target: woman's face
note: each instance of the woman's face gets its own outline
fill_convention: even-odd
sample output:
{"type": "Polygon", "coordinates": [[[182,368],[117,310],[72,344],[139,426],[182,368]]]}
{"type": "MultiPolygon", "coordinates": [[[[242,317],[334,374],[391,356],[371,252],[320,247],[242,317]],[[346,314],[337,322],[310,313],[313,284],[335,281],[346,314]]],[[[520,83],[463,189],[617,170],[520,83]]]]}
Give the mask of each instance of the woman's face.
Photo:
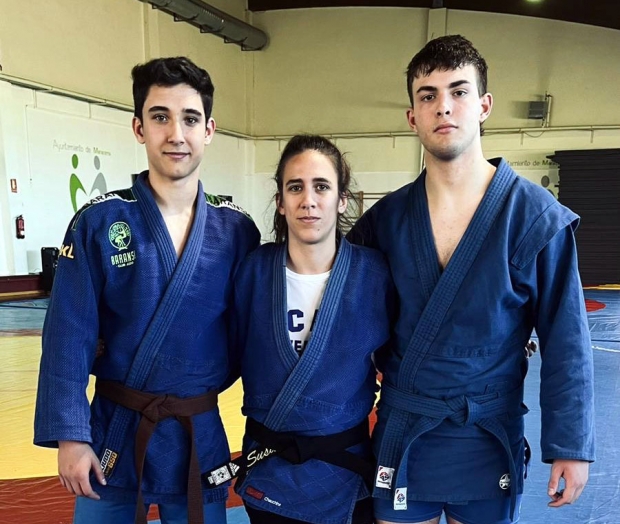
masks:
{"type": "Polygon", "coordinates": [[[313,150],[308,150],[289,159],[284,168],[283,177],[282,192],[278,197],[278,212],[285,217],[288,229],[288,243],[311,244],[335,243],[336,230],[338,215],[345,212],[347,205],[346,197],[341,197],[338,190],[338,177],[331,160],[320,152],[313,150]]]}

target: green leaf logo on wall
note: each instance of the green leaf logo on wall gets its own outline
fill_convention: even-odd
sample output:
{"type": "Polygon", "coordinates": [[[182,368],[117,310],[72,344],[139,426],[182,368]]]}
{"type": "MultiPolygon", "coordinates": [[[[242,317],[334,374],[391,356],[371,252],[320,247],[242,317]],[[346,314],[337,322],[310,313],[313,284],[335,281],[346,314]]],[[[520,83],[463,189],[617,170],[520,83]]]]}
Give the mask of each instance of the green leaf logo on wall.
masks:
{"type": "MultiPolygon", "coordinates": [[[[101,195],[107,194],[107,183],[104,176],[100,171],[98,173],[89,192],[86,191],[79,177],[74,173],[71,174],[70,181],[70,196],[74,213],[78,211],[78,205],[77,201],[78,197],[78,192],[82,191],[86,197],[93,197],[98,196],[93,194],[96,190],[101,195]]],[[[77,154],[74,154],[71,160],[73,169],[77,170],[79,163],[79,158],[77,154]]],[[[94,156],[94,167],[98,172],[100,168],[100,160],[98,156],[94,156]]]]}

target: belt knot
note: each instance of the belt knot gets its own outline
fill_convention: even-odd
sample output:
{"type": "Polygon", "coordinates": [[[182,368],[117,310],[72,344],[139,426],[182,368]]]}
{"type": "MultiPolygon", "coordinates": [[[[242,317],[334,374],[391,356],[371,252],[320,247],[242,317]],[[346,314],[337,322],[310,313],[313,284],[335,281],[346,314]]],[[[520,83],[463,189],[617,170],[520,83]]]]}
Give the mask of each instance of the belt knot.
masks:
{"type": "Polygon", "coordinates": [[[447,404],[453,412],[447,419],[460,426],[470,426],[476,424],[481,419],[484,411],[482,406],[470,397],[464,395],[453,398],[446,401],[447,404]]]}
{"type": "Polygon", "coordinates": [[[174,415],[173,414],[169,405],[169,394],[154,397],[147,405],[142,412],[142,415],[155,424],[164,419],[174,415]]]}

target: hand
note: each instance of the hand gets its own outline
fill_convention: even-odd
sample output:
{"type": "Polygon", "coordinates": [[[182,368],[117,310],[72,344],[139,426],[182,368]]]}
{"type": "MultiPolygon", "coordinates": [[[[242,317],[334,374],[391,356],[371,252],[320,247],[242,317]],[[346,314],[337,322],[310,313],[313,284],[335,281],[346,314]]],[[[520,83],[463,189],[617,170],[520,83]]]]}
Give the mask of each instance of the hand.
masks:
{"type": "Polygon", "coordinates": [[[548,485],[548,494],[552,501],[547,505],[551,507],[559,507],[568,504],[574,503],[580,496],[587,482],[589,473],[589,462],[580,460],[557,459],[552,463],[550,478],[548,485]],[[565,481],[565,486],[563,490],[559,491],[559,485],[561,476],[565,481]]]}
{"type": "Polygon", "coordinates": [[[100,497],[92,488],[89,479],[89,474],[92,469],[99,483],[105,486],[106,482],[98,458],[88,443],[72,441],[59,441],[58,464],[59,479],[62,486],[70,493],[79,496],[84,496],[98,501],[100,497]]]}

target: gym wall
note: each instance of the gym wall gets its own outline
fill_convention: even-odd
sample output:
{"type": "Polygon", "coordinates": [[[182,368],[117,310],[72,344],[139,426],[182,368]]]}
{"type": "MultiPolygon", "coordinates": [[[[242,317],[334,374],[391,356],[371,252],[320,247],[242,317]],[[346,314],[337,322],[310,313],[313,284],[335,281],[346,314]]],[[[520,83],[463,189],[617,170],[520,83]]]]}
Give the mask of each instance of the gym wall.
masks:
{"type": "MultiPolygon", "coordinates": [[[[550,191],[557,192],[557,167],[544,159],[556,150],[620,147],[620,108],[614,92],[620,80],[620,31],[528,17],[438,9],[370,8],[309,9],[246,13],[244,0],[209,0],[213,5],[268,32],[271,44],[263,51],[247,52],[212,35],[204,35],[137,0],[68,0],[20,2],[0,0],[0,63],[5,74],[131,106],[130,70],[134,64],[158,56],[187,55],[210,72],[216,86],[214,115],[219,128],[239,133],[240,137],[217,135],[206,153],[201,176],[207,192],[230,195],[252,214],[267,240],[273,211],[271,178],[287,136],[303,131],[333,135],[340,148],[348,152],[360,192],[378,196],[416,178],[421,165],[420,143],[409,131],[404,117],[408,104],[404,72],[408,61],[430,37],[457,32],[472,40],[489,62],[489,88],[496,100],[482,145],[489,156],[506,156],[520,173],[540,184],[546,175],[550,191]],[[528,101],[540,99],[546,90],[553,95],[551,131],[541,132],[540,122],[526,119],[528,101]]],[[[130,173],[145,168],[144,154],[130,133],[131,114],[10,85],[0,79],[0,275],[36,272],[41,243],[59,246],[72,211],[68,188],[74,172],[89,195],[99,171],[105,175],[109,190],[128,185],[130,173]],[[92,147],[73,169],[73,151],[53,152],[44,143],[55,138],[68,144],[92,147]],[[15,239],[14,217],[21,214],[25,216],[27,233],[25,240],[15,239]],[[100,158],[96,169],[93,145],[113,154],[100,158]],[[11,192],[10,179],[17,179],[18,193],[11,192]],[[55,161],[57,167],[41,175],[55,161]]]]}

